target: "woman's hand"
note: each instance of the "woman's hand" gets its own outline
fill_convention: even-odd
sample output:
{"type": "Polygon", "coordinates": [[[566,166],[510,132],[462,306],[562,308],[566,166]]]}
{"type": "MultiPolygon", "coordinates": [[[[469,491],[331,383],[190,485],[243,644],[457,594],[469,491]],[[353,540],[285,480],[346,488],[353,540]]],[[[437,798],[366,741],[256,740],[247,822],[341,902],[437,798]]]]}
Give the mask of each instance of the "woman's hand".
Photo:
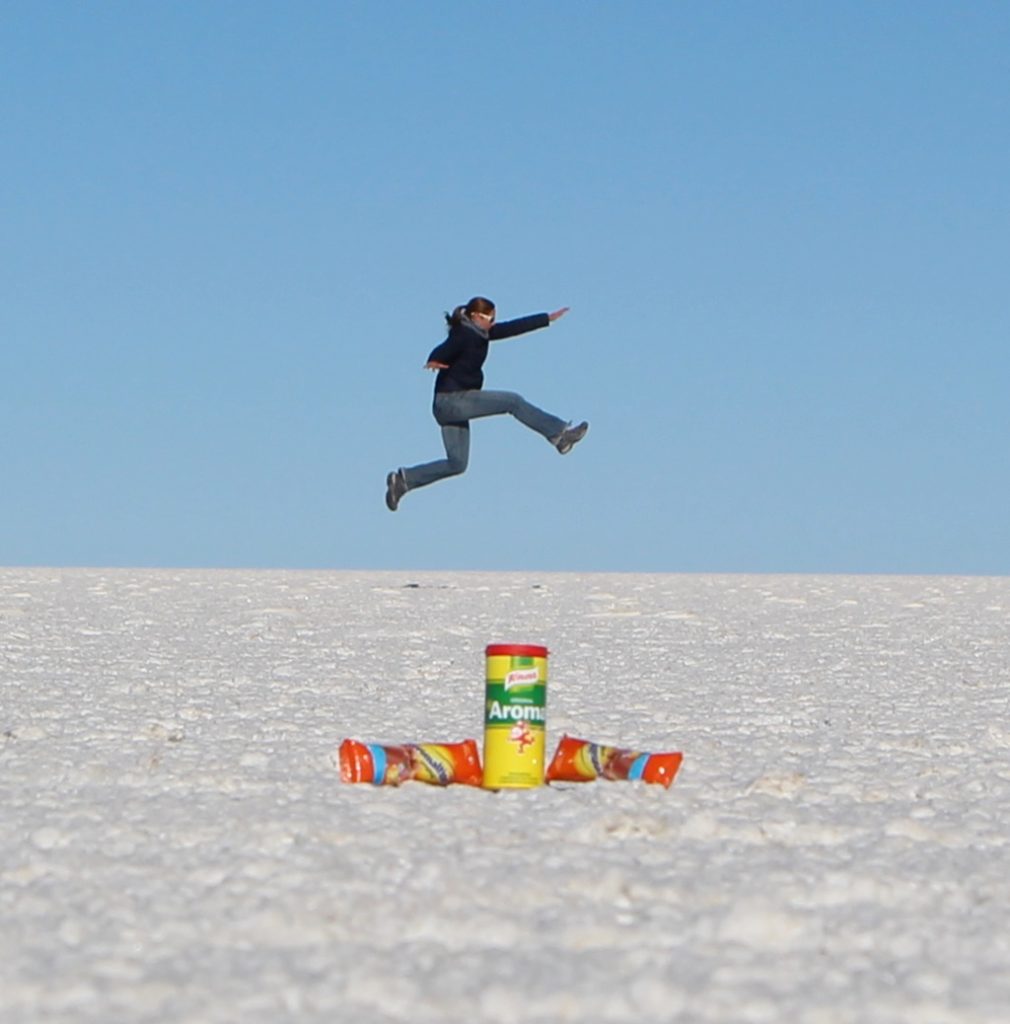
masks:
{"type": "Polygon", "coordinates": [[[570,307],[563,307],[553,312],[548,314],[549,321],[553,322],[566,314],[570,309],[570,307]]]}
{"type": "Polygon", "coordinates": [[[438,371],[448,369],[448,364],[436,361],[428,361],[423,368],[433,371],[438,371]]]}

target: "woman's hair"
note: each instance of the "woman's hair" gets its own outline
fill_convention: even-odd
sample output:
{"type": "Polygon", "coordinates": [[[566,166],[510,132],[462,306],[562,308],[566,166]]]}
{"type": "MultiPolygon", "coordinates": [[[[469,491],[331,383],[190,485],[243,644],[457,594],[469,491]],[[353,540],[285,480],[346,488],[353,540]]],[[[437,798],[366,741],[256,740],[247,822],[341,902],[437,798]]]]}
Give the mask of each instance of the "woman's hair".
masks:
{"type": "Polygon", "coordinates": [[[492,301],[484,297],[477,296],[472,298],[464,305],[457,306],[451,313],[445,313],[446,323],[451,327],[456,327],[460,325],[464,314],[469,316],[475,313],[481,313],[494,314],[495,306],[492,301]]]}

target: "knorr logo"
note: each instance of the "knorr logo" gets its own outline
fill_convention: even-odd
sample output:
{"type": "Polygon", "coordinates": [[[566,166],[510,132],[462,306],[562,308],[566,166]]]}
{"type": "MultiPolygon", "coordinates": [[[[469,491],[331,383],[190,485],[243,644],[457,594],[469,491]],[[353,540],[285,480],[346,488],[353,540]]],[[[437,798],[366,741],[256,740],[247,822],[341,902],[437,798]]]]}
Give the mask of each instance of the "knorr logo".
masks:
{"type": "Polygon", "coordinates": [[[537,667],[509,671],[506,676],[504,682],[504,688],[506,692],[515,687],[534,685],[538,683],[540,678],[539,671],[537,667]]]}

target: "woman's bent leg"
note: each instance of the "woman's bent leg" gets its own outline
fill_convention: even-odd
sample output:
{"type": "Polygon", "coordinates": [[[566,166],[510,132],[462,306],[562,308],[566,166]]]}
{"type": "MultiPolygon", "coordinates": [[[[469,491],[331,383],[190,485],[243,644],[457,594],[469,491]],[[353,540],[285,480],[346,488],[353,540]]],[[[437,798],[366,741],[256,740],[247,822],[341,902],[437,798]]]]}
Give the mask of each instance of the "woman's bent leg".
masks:
{"type": "Polygon", "coordinates": [[[447,458],[401,470],[407,489],[411,490],[428,485],[442,479],[463,473],[468,466],[470,439],[469,424],[464,422],[442,425],[442,435],[447,458]]]}
{"type": "Polygon", "coordinates": [[[553,442],[567,426],[565,421],[534,406],[517,393],[502,391],[484,391],[472,390],[440,394],[436,399],[435,408],[436,419],[443,423],[454,419],[467,420],[502,414],[509,414],[528,427],[553,442]]]}

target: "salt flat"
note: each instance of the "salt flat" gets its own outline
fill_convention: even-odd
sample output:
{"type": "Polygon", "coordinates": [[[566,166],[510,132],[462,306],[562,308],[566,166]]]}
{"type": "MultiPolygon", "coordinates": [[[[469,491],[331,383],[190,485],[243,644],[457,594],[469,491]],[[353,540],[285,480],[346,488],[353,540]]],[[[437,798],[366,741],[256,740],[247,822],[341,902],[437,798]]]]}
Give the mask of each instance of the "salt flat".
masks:
{"type": "Polygon", "coordinates": [[[72,570],[0,569],[0,1021],[7,1022],[479,1022],[626,1021],[1004,1024],[1010,1012],[1010,579],[964,578],[72,570]],[[545,643],[550,649],[548,753],[562,733],[649,750],[683,750],[686,762],[672,788],[604,782],[497,794],[469,788],[343,786],[333,760],[343,736],[381,742],[482,738],[483,648],[489,642],[545,643]]]}

